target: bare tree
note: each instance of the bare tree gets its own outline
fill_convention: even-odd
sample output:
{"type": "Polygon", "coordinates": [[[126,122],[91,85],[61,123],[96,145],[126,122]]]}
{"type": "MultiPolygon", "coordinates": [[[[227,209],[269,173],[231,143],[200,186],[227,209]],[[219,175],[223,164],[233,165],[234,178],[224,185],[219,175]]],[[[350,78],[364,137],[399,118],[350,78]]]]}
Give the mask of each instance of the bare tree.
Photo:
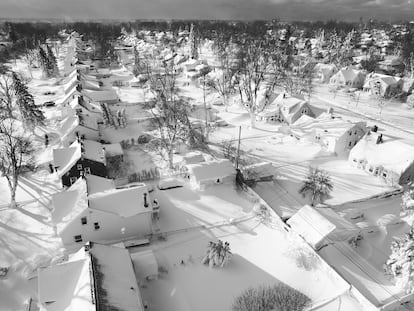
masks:
{"type": "Polygon", "coordinates": [[[268,77],[267,73],[270,73],[271,67],[272,57],[263,40],[255,40],[245,40],[242,44],[238,52],[237,58],[238,64],[237,82],[241,98],[244,103],[245,108],[249,111],[251,122],[251,126],[255,128],[256,114],[265,108],[259,100],[259,99],[262,94],[260,92],[262,87],[266,86],[266,78],[268,77]]]}
{"type": "Polygon", "coordinates": [[[151,110],[153,117],[153,124],[157,130],[159,136],[150,142],[149,146],[156,150],[162,158],[168,161],[169,168],[173,169],[173,160],[174,150],[178,143],[183,142],[187,142],[191,135],[191,126],[188,117],[188,108],[185,102],[177,95],[176,78],[176,74],[173,62],[168,63],[164,62],[161,69],[162,73],[155,73],[148,70],[149,84],[151,90],[157,94],[156,104],[151,110]]]}
{"type": "Polygon", "coordinates": [[[231,66],[231,60],[232,56],[231,51],[229,46],[224,51],[220,52],[219,56],[220,66],[221,68],[216,70],[210,74],[207,81],[207,85],[215,91],[222,99],[225,110],[227,113],[229,101],[229,97],[234,93],[235,89],[235,81],[234,77],[236,72],[233,66],[231,66]]]}
{"type": "Polygon", "coordinates": [[[19,179],[26,170],[33,168],[33,154],[34,150],[32,146],[30,138],[18,129],[21,127],[15,119],[8,118],[1,121],[0,124],[0,171],[7,180],[11,195],[11,207],[16,207],[16,192],[18,185],[19,179]]]}

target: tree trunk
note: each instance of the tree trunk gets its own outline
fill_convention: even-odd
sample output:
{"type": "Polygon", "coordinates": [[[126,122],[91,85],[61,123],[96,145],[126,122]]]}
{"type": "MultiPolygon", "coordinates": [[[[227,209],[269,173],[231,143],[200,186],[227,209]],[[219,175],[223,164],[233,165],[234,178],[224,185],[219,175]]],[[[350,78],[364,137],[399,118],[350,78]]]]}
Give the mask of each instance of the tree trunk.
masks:
{"type": "Polygon", "coordinates": [[[223,102],[223,104],[225,108],[225,112],[228,112],[228,100],[226,95],[224,95],[222,96],[223,102]]]}
{"type": "Polygon", "coordinates": [[[173,169],[174,165],[173,160],[173,149],[172,149],[168,151],[168,156],[169,168],[172,169],[173,169]]]}
{"type": "Polygon", "coordinates": [[[256,116],[255,112],[250,112],[250,119],[251,127],[254,128],[256,127],[256,116]]]}

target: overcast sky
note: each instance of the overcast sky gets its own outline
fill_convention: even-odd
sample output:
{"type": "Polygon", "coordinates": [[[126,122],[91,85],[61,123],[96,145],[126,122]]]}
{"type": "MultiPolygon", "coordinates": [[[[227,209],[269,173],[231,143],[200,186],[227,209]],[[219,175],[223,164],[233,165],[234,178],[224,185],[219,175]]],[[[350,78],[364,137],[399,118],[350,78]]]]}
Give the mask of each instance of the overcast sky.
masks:
{"type": "Polygon", "coordinates": [[[0,18],[50,18],[81,19],[89,18],[134,19],[230,19],[269,19],[278,18],[282,20],[325,20],[329,19],[358,20],[361,16],[365,19],[372,18],[387,20],[414,19],[414,0],[0,0],[0,18]]]}

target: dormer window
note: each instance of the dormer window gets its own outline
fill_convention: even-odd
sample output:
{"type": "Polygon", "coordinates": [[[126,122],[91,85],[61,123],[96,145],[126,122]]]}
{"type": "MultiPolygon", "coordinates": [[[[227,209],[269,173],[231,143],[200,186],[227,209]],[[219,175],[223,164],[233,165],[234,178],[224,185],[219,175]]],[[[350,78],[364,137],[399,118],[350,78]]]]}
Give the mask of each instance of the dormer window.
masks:
{"type": "Polygon", "coordinates": [[[86,225],[87,223],[87,218],[86,217],[82,217],[81,219],[81,223],[82,225],[86,225]]]}
{"type": "Polygon", "coordinates": [[[83,171],[83,168],[82,164],[77,164],[77,170],[81,171],[82,169],[83,171]]]}

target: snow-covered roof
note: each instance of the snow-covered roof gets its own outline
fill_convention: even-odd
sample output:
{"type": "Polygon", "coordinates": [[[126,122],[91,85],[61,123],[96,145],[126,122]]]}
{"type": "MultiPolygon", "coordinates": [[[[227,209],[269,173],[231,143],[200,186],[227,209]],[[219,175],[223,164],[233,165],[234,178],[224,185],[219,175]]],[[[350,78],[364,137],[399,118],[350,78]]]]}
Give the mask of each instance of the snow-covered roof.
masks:
{"type": "MultiPolygon", "coordinates": [[[[84,158],[98,162],[104,163],[105,165],[105,153],[102,144],[98,142],[91,140],[81,140],[80,144],[83,146],[83,154],[84,158]]],[[[71,145],[76,145],[80,142],[76,141],[71,145]]]]}
{"type": "Polygon", "coordinates": [[[144,310],[141,296],[128,250],[124,248],[103,245],[95,243],[90,243],[70,257],[69,261],[44,268],[38,269],[38,285],[39,301],[42,305],[40,311],[88,311],[105,310],[140,311],[144,310]]]}
{"type": "Polygon", "coordinates": [[[89,98],[93,101],[97,102],[117,100],[119,99],[116,91],[114,90],[103,90],[99,91],[87,90],[83,90],[83,95],[87,96],[89,98]]]}
{"type": "MultiPolygon", "coordinates": [[[[85,258],[80,260],[72,261],[44,268],[38,269],[38,293],[39,301],[42,306],[40,308],[41,311],[75,311],[79,310],[86,311],[95,311],[96,309],[92,296],[91,280],[90,275],[90,261],[85,258]]],[[[79,252],[85,252],[82,248],[79,252]]]]}
{"type": "Polygon", "coordinates": [[[53,162],[56,167],[58,167],[58,171],[60,177],[61,176],[70,170],[73,166],[81,157],[81,149],[79,144],[79,146],[75,145],[71,145],[71,146],[67,148],[63,148],[55,149],[53,151],[53,162]]]}
{"type": "Polygon", "coordinates": [[[98,162],[105,163],[105,159],[103,150],[102,146],[99,142],[88,140],[84,140],[79,143],[76,139],[69,147],[65,148],[53,149],[53,161],[54,165],[58,167],[59,176],[61,176],[70,170],[73,166],[82,156],[87,159],[92,160],[98,162]]]}
{"type": "Polygon", "coordinates": [[[196,164],[191,164],[187,165],[188,170],[190,174],[195,178],[196,182],[199,182],[209,180],[214,180],[228,176],[235,175],[235,170],[231,162],[227,159],[218,160],[214,161],[204,162],[196,164]]]}
{"type": "Polygon", "coordinates": [[[130,217],[142,213],[152,211],[152,204],[149,195],[147,186],[144,184],[140,186],[122,189],[114,189],[103,192],[93,194],[89,196],[89,200],[90,208],[115,214],[125,217],[130,217]],[[148,207],[144,207],[144,197],[146,193],[148,207]]]}
{"type": "Polygon", "coordinates": [[[355,123],[338,117],[333,118],[329,113],[324,113],[316,118],[305,117],[303,116],[296,121],[291,127],[294,133],[300,136],[311,133],[320,134],[318,135],[326,137],[328,136],[338,138],[344,135],[348,131],[356,126],[365,131],[366,126],[366,122],[359,122],[355,123]]]}
{"type": "Polygon", "coordinates": [[[122,155],[124,154],[123,150],[120,144],[121,143],[116,143],[112,144],[104,144],[103,146],[105,149],[105,155],[108,157],[112,157],[122,155]]]}
{"type": "Polygon", "coordinates": [[[359,233],[359,228],[354,225],[343,218],[330,209],[327,208],[318,210],[310,206],[306,205],[290,218],[287,222],[295,232],[301,235],[313,248],[317,248],[321,242],[327,238],[334,241],[343,241],[354,235],[359,233]]]}
{"type": "Polygon", "coordinates": [[[186,165],[193,164],[197,164],[205,161],[204,156],[200,153],[193,152],[187,154],[183,157],[183,161],[186,165]]]}
{"type": "Polygon", "coordinates": [[[102,192],[110,190],[115,189],[115,185],[113,180],[98,176],[90,174],[86,175],[85,174],[86,183],[87,181],[87,186],[88,194],[91,195],[95,193],[102,192]]]}
{"type": "Polygon", "coordinates": [[[51,214],[52,222],[56,225],[58,233],[62,231],[74,220],[84,211],[88,208],[87,195],[87,189],[86,182],[83,178],[79,178],[68,190],[56,193],[52,195],[53,210],[51,214]]]}
{"type": "Polygon", "coordinates": [[[78,126],[82,126],[88,128],[92,130],[98,131],[99,129],[96,117],[90,114],[82,114],[76,113],[78,114],[68,116],[61,122],[61,126],[59,130],[59,131],[61,135],[61,140],[64,141],[67,136],[72,134],[78,126]]]}
{"type": "Polygon", "coordinates": [[[98,282],[93,282],[96,287],[97,299],[97,310],[144,311],[144,308],[138,284],[135,275],[130,255],[128,249],[103,245],[95,243],[91,243],[89,253],[94,263],[95,270],[94,277],[98,273],[103,275],[103,279],[98,282]]]}
{"type": "Polygon", "coordinates": [[[263,177],[273,175],[275,172],[275,170],[272,164],[273,163],[267,162],[259,162],[261,163],[257,163],[244,167],[244,170],[251,172],[259,177],[263,177]]]}
{"type": "Polygon", "coordinates": [[[144,280],[148,277],[158,275],[158,264],[155,256],[152,250],[145,250],[147,251],[142,251],[135,253],[131,253],[131,257],[136,275],[139,280],[144,280]]]}
{"type": "Polygon", "coordinates": [[[383,136],[383,143],[376,144],[378,133],[371,133],[364,136],[356,145],[353,149],[351,149],[349,157],[352,159],[362,160],[366,160],[368,164],[375,166],[381,167],[399,174],[405,171],[414,161],[414,147],[403,142],[383,136]]]}

